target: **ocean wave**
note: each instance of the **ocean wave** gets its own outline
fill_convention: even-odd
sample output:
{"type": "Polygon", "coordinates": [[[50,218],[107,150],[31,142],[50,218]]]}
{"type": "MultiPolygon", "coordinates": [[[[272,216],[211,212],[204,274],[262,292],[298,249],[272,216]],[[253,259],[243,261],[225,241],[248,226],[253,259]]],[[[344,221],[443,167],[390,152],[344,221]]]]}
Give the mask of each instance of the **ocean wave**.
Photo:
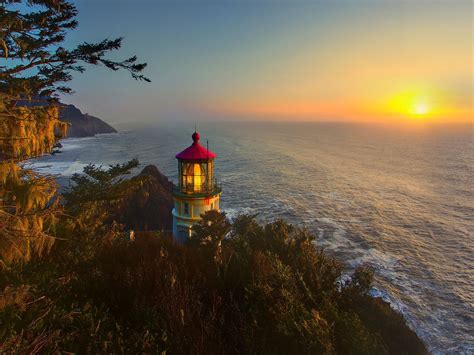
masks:
{"type": "Polygon", "coordinates": [[[37,172],[47,174],[64,177],[70,177],[76,173],[81,173],[87,164],[83,162],[78,161],[70,162],[49,162],[45,163],[40,160],[36,161],[29,162],[28,167],[37,172]]]}

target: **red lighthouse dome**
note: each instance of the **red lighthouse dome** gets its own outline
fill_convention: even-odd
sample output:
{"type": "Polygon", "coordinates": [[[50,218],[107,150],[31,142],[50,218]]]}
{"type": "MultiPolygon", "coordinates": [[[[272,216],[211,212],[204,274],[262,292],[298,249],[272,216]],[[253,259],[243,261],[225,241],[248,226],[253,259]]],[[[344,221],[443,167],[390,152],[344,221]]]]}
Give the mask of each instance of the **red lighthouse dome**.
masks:
{"type": "Polygon", "coordinates": [[[213,159],[217,157],[217,155],[211,151],[203,147],[199,142],[200,138],[200,134],[198,132],[194,132],[192,136],[193,141],[192,145],[176,155],[176,158],[180,160],[191,161],[202,160],[206,160],[213,159]]]}

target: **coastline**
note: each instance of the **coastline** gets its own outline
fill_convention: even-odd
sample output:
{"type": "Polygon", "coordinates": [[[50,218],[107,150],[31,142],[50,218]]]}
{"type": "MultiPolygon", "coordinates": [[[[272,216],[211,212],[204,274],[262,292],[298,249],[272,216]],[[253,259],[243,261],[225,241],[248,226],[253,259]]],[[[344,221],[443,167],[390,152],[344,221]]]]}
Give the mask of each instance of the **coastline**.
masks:
{"type": "MultiPolygon", "coordinates": [[[[305,125],[290,131],[288,125],[252,124],[223,124],[203,126],[209,136],[216,137],[211,140],[211,147],[221,152],[218,166],[224,189],[222,204],[224,209],[259,213],[258,220],[269,221],[280,217],[298,225],[308,227],[317,237],[317,245],[322,246],[339,260],[347,261],[348,271],[364,261],[376,269],[375,285],[384,299],[391,301],[391,307],[401,310],[410,327],[417,332],[431,351],[441,351],[448,348],[458,352],[469,351],[473,343],[463,331],[467,325],[461,322],[468,306],[465,300],[458,298],[448,267],[440,271],[438,261],[442,259],[444,265],[450,265],[451,245],[470,241],[467,237],[441,228],[454,223],[467,229],[470,222],[460,208],[457,215],[438,214],[438,206],[450,212],[449,200],[461,202],[457,189],[466,199],[469,194],[460,189],[468,187],[460,179],[456,184],[456,190],[441,187],[445,180],[434,180],[434,176],[424,176],[433,160],[430,154],[436,154],[436,162],[458,165],[462,155],[447,155],[462,148],[469,136],[433,131],[418,138],[420,134],[373,130],[373,134],[351,128],[351,140],[347,139],[345,128],[338,125],[305,125]],[[439,201],[437,194],[427,200],[435,191],[443,191],[452,198],[439,201]],[[380,140],[384,141],[382,155],[391,157],[389,162],[379,159],[380,140]],[[341,153],[341,136],[343,143],[352,147],[350,151],[341,153]],[[298,150],[298,155],[289,154],[290,146],[298,150]],[[268,190],[268,174],[275,189],[268,190]],[[248,179],[248,171],[254,171],[258,176],[248,179]],[[306,179],[311,185],[294,184],[306,179]],[[438,270],[424,275],[421,270],[438,270]],[[452,313],[444,315],[443,310],[450,308],[452,313]],[[402,145],[409,137],[412,145],[402,145]],[[430,233],[444,237],[435,239],[430,233]],[[354,173],[346,175],[348,169],[354,173]]],[[[108,135],[88,141],[69,141],[80,146],[50,158],[67,169],[76,163],[75,171],[81,170],[77,163],[115,164],[139,156],[142,167],[151,164],[158,166],[166,176],[175,179],[176,164],[173,153],[186,143],[192,129],[185,124],[154,125],[135,130],[123,130],[116,135],[108,135]]],[[[455,263],[466,262],[464,254],[458,255],[455,263]]],[[[466,268],[462,279],[470,278],[466,268]]]]}

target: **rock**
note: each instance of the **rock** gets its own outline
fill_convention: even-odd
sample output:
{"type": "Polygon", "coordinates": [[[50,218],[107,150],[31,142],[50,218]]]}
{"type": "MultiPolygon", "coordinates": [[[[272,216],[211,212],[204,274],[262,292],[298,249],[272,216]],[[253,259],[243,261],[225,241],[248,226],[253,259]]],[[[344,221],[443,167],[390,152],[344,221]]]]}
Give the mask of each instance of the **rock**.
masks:
{"type": "Polygon", "coordinates": [[[147,165],[139,175],[133,178],[142,182],[141,186],[130,193],[123,202],[122,207],[117,212],[115,220],[124,225],[126,229],[131,229],[137,231],[172,230],[172,217],[171,212],[174,205],[172,193],[172,182],[153,165],[147,165]]]}
{"type": "Polygon", "coordinates": [[[155,165],[148,165],[143,169],[139,175],[140,176],[151,176],[155,178],[161,185],[167,188],[170,192],[172,191],[173,183],[169,181],[168,177],[161,173],[155,165]]]}
{"type": "Polygon", "coordinates": [[[111,126],[100,119],[94,116],[87,114],[83,114],[78,108],[73,105],[64,105],[60,110],[60,119],[71,124],[68,131],[68,137],[84,137],[93,136],[97,134],[108,133],[116,133],[117,131],[111,126]]]}

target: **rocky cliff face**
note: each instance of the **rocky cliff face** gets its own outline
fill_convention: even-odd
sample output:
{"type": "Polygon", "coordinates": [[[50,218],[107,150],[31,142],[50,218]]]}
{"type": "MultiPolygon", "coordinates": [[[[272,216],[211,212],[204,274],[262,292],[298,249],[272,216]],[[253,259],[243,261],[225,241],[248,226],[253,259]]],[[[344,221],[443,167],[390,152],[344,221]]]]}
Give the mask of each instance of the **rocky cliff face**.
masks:
{"type": "MultiPolygon", "coordinates": [[[[62,121],[70,123],[71,125],[68,130],[68,137],[86,137],[104,133],[114,133],[118,132],[114,128],[97,117],[82,113],[77,107],[71,104],[61,104],[60,102],[61,107],[59,111],[59,117],[62,121]]],[[[17,102],[18,106],[34,107],[35,106],[49,106],[48,98],[42,97],[34,97],[33,100],[21,100],[17,102]]]]}
{"type": "Polygon", "coordinates": [[[96,117],[87,114],[83,114],[78,108],[73,105],[64,105],[60,110],[60,119],[71,124],[68,131],[68,137],[81,137],[94,136],[95,134],[108,133],[116,133],[117,131],[111,126],[100,119],[96,117]]]}
{"type": "Polygon", "coordinates": [[[172,184],[165,175],[160,172],[156,166],[152,165],[147,165],[139,175],[134,178],[142,181],[142,185],[137,189],[131,192],[123,202],[122,207],[116,213],[115,220],[124,225],[126,229],[132,229],[138,231],[161,230],[171,230],[172,226],[172,217],[171,212],[174,204],[172,194],[172,184]]]}

